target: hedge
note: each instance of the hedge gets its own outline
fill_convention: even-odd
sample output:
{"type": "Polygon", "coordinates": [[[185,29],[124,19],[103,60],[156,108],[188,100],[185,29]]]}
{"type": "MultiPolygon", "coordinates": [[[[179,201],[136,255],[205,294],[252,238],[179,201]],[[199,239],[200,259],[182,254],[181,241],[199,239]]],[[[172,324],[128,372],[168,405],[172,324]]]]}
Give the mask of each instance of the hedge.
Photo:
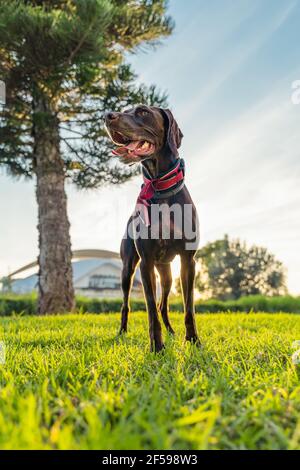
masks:
{"type": "MultiPolygon", "coordinates": [[[[195,307],[197,313],[203,313],[207,312],[211,313],[222,312],[258,312],[260,311],[273,313],[277,312],[300,313],[300,297],[285,296],[279,297],[250,296],[241,298],[237,300],[225,301],[212,300],[202,301],[197,301],[195,307]]],[[[22,296],[14,295],[4,294],[0,296],[0,316],[23,315],[32,315],[36,314],[37,306],[36,295],[26,295],[22,296]]],[[[121,311],[122,299],[92,299],[81,297],[77,297],[76,302],[76,310],[80,313],[104,313],[121,311]]],[[[131,302],[131,311],[136,311],[145,310],[145,302],[141,299],[133,299],[131,302]]],[[[170,310],[182,312],[183,308],[182,301],[173,299],[170,304],[170,310]]]]}

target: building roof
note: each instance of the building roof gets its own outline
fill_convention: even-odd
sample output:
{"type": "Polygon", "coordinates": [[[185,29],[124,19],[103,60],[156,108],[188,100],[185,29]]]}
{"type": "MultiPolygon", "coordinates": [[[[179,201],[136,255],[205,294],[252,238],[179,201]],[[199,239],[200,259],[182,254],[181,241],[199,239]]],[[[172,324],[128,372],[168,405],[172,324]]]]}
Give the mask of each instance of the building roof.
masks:
{"type": "Polygon", "coordinates": [[[34,291],[37,287],[38,278],[37,274],[33,274],[35,275],[28,276],[27,278],[13,280],[12,285],[12,290],[21,293],[25,293],[34,291]]]}
{"type": "MultiPolygon", "coordinates": [[[[73,277],[73,281],[76,288],[76,282],[77,282],[84,277],[91,274],[101,266],[108,264],[113,265],[121,271],[122,265],[120,257],[115,253],[102,250],[84,250],[85,254],[88,252],[92,252],[99,255],[104,253],[104,257],[83,259],[75,261],[72,261],[73,277]],[[116,256],[109,257],[110,252],[111,253],[116,256]]],[[[37,287],[38,279],[38,274],[33,274],[21,279],[12,279],[12,285],[13,291],[23,292],[21,293],[33,291],[37,287]]],[[[138,269],[135,275],[135,279],[139,282],[141,282],[140,272],[138,269]]],[[[24,267],[17,271],[19,273],[25,271],[24,267]]]]}
{"type": "MultiPolygon", "coordinates": [[[[91,259],[95,258],[102,259],[120,259],[120,255],[116,252],[108,250],[90,249],[85,249],[81,250],[76,250],[72,252],[72,256],[73,260],[80,259],[91,259]]],[[[12,278],[18,274],[19,274],[33,268],[38,267],[38,261],[36,260],[26,265],[11,273],[8,277],[12,278]]]]}

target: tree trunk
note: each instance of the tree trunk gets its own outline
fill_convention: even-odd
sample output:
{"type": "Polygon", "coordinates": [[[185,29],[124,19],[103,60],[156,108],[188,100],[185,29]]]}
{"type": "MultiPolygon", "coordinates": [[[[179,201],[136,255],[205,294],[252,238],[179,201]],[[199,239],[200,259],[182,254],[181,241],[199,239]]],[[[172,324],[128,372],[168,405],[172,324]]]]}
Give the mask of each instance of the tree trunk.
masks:
{"type": "Polygon", "coordinates": [[[67,214],[67,201],[64,184],[65,178],[64,163],[60,154],[60,142],[58,120],[45,96],[39,96],[34,102],[34,124],[33,129],[35,164],[36,182],[36,193],[38,208],[39,252],[39,269],[38,284],[39,288],[38,309],[39,314],[51,314],[70,311],[74,308],[74,292],[71,260],[72,256],[69,230],[70,226],[67,214]]]}

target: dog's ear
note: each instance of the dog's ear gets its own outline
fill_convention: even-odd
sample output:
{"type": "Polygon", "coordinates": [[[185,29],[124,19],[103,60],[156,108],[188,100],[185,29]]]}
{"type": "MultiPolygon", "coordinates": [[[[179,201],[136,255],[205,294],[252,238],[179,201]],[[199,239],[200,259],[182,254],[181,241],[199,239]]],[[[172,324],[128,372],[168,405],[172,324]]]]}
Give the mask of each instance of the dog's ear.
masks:
{"type": "Polygon", "coordinates": [[[165,118],[166,124],[166,144],[170,149],[170,150],[174,155],[178,156],[178,150],[180,147],[183,136],[183,134],[180,129],[172,113],[169,109],[161,109],[162,114],[165,118]]]}

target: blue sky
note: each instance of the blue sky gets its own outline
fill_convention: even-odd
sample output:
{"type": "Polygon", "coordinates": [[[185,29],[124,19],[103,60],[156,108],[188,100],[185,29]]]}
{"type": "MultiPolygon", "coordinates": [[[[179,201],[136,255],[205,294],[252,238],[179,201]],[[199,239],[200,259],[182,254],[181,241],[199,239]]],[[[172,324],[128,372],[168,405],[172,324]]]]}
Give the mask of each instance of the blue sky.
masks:
{"type": "MultiPolygon", "coordinates": [[[[185,158],[187,167],[187,184],[199,210],[201,229],[201,245],[226,233],[234,237],[240,237],[248,242],[267,246],[287,266],[290,291],[300,294],[300,192],[299,188],[300,166],[299,150],[300,146],[300,105],[291,104],[292,82],[300,79],[300,57],[299,38],[300,0],[209,0],[171,0],[169,9],[176,22],[175,32],[156,51],[140,52],[130,58],[140,80],[168,91],[170,105],[184,134],[181,156],[185,158]]],[[[73,248],[103,248],[118,250],[126,222],[133,208],[141,182],[138,178],[120,187],[84,192],[68,187],[68,200],[73,248]]],[[[34,195],[34,183],[15,182],[2,175],[0,181],[0,276],[30,261],[37,257],[37,212],[34,195]]]]}

